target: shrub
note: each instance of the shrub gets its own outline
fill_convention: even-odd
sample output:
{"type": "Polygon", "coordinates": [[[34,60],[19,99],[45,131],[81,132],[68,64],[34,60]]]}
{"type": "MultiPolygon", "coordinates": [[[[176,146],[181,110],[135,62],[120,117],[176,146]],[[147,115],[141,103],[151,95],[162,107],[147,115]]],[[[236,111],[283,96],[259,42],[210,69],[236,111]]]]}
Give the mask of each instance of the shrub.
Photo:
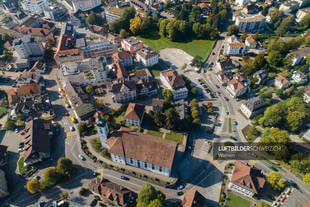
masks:
{"type": "Polygon", "coordinates": [[[79,195],[84,196],[88,190],[89,189],[87,189],[83,187],[82,187],[79,192],[79,195]]]}

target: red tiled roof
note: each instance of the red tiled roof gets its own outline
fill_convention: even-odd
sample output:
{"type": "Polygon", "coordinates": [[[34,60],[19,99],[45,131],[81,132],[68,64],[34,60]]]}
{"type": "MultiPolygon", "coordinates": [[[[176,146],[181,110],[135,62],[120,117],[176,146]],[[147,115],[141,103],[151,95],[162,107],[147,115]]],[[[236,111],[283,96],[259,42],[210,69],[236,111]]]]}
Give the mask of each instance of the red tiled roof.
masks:
{"type": "Polygon", "coordinates": [[[229,85],[233,85],[234,89],[234,90],[236,93],[241,90],[241,89],[245,87],[242,83],[235,79],[230,80],[227,84],[229,85]]]}
{"type": "Polygon", "coordinates": [[[141,50],[137,51],[137,55],[141,56],[143,59],[148,59],[153,57],[157,55],[158,55],[158,53],[154,51],[150,48],[142,48],[141,50]]]}
{"type": "Polygon", "coordinates": [[[185,84],[184,80],[183,80],[182,76],[180,76],[177,72],[177,71],[172,70],[169,70],[161,72],[162,76],[164,77],[171,87],[178,87],[185,84]]]}
{"type": "Polygon", "coordinates": [[[276,80],[281,82],[282,85],[285,85],[290,82],[284,77],[280,75],[279,74],[276,78],[276,80]]]}
{"type": "Polygon", "coordinates": [[[109,147],[109,152],[116,155],[131,158],[163,167],[168,169],[172,169],[172,167],[177,147],[177,143],[173,141],[168,140],[159,138],[151,135],[140,133],[127,128],[122,127],[120,130],[112,132],[110,137],[106,142],[109,147]]]}
{"type": "Polygon", "coordinates": [[[232,47],[244,47],[244,43],[230,43],[229,46],[232,47]]]}
{"type": "Polygon", "coordinates": [[[260,191],[259,190],[263,188],[265,183],[265,179],[261,173],[261,171],[253,166],[251,166],[239,161],[236,161],[235,164],[234,170],[231,178],[231,182],[236,185],[240,186],[256,194],[260,191]]]}
{"type": "Polygon", "coordinates": [[[17,103],[18,97],[17,99],[16,93],[14,89],[10,89],[6,91],[8,99],[9,104],[13,104],[17,103]]]}
{"type": "Polygon", "coordinates": [[[126,111],[125,116],[126,119],[136,120],[137,121],[141,121],[142,118],[145,111],[145,106],[140,104],[130,103],[129,104],[126,111]]]}
{"type": "Polygon", "coordinates": [[[123,63],[122,63],[118,61],[115,65],[116,65],[117,75],[117,79],[121,79],[127,77],[128,75],[126,69],[124,67],[123,63]]]}
{"type": "Polygon", "coordinates": [[[36,94],[40,94],[40,87],[39,85],[35,83],[31,83],[31,84],[22,85],[21,87],[17,89],[17,95],[18,97],[32,95],[36,94]]]}
{"type": "Polygon", "coordinates": [[[196,190],[187,190],[184,196],[183,202],[182,203],[182,207],[208,207],[205,204],[205,198],[196,190]]]}

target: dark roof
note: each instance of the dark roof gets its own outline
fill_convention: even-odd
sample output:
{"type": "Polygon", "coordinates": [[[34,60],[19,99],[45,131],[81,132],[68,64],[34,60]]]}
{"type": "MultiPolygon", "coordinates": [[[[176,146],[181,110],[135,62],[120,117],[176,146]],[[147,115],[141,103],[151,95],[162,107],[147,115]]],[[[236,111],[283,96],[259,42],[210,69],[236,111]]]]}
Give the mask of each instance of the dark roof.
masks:
{"type": "Polygon", "coordinates": [[[251,166],[242,162],[236,160],[234,170],[231,178],[231,182],[236,185],[237,185],[257,194],[263,187],[265,183],[265,179],[263,175],[260,170],[253,166],[251,166]]]}
{"type": "Polygon", "coordinates": [[[225,69],[234,67],[233,63],[231,59],[226,59],[226,60],[219,62],[221,69],[225,69]]]}
{"type": "Polygon", "coordinates": [[[93,193],[98,194],[103,201],[107,201],[107,200],[118,206],[135,206],[135,200],[137,196],[137,194],[120,185],[116,183],[114,183],[104,178],[100,179],[101,178],[96,178],[91,181],[88,186],[90,191],[95,192],[93,193]]]}
{"type": "Polygon", "coordinates": [[[120,130],[112,132],[110,137],[107,141],[107,145],[109,146],[109,151],[111,154],[115,154],[119,156],[131,158],[163,167],[168,169],[172,169],[174,159],[177,147],[177,143],[173,141],[168,140],[159,138],[151,135],[140,133],[127,128],[122,127],[120,130]]]}
{"type": "Polygon", "coordinates": [[[196,190],[192,190],[194,189],[190,190],[187,190],[184,196],[183,202],[182,203],[182,207],[207,207],[205,203],[206,199],[196,190]]]}
{"type": "Polygon", "coordinates": [[[157,98],[153,98],[152,101],[152,106],[154,107],[158,107],[162,108],[164,104],[164,100],[162,99],[157,98]]]}
{"type": "Polygon", "coordinates": [[[112,85],[112,93],[116,94],[121,92],[122,88],[125,87],[129,88],[131,90],[135,90],[136,88],[136,82],[134,81],[126,81],[125,79],[125,81],[117,83],[112,85]]]}
{"type": "Polygon", "coordinates": [[[76,106],[76,111],[79,117],[81,118],[86,116],[90,116],[94,114],[95,110],[95,109],[94,105],[90,103],[85,103],[87,104],[82,104],[77,107],[76,106]]]}
{"type": "Polygon", "coordinates": [[[251,98],[249,99],[244,103],[247,108],[251,111],[252,111],[252,112],[267,106],[267,105],[263,100],[258,97],[253,97],[255,98],[251,98]]]}
{"type": "Polygon", "coordinates": [[[166,71],[162,71],[161,74],[166,80],[172,88],[174,88],[179,87],[185,85],[185,83],[182,77],[183,76],[180,76],[177,72],[177,71],[172,70],[168,70],[166,71]]]}
{"type": "Polygon", "coordinates": [[[83,104],[87,103],[91,103],[91,97],[83,91],[83,89],[77,84],[71,83],[69,80],[64,87],[66,93],[71,101],[75,108],[83,104]]]}
{"type": "Polygon", "coordinates": [[[125,116],[126,119],[136,120],[137,121],[141,121],[143,117],[143,115],[145,111],[145,105],[138,104],[134,103],[129,103],[129,104],[126,111],[125,116]]]}
{"type": "Polygon", "coordinates": [[[24,152],[24,160],[25,162],[38,158],[40,153],[48,153],[50,152],[49,145],[49,133],[52,129],[51,121],[47,120],[37,119],[30,121],[26,123],[25,130],[27,132],[25,136],[24,147],[25,151],[24,152]]]}

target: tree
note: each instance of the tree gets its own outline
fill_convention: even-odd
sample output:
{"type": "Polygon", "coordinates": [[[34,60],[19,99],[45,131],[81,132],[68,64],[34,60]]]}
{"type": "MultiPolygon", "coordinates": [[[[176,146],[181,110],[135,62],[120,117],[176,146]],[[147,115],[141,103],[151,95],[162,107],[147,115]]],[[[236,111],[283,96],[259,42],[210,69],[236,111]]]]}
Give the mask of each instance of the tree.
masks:
{"type": "Polygon", "coordinates": [[[164,207],[163,203],[159,201],[161,200],[157,199],[154,199],[156,200],[152,200],[148,206],[149,207],[164,207]]]}
{"type": "Polygon", "coordinates": [[[27,182],[26,187],[29,192],[33,194],[40,192],[41,192],[41,183],[35,178],[32,179],[28,181],[27,182]]]}
{"type": "Polygon", "coordinates": [[[291,30],[291,27],[293,23],[293,18],[291,17],[286,17],[288,18],[284,18],[279,26],[276,30],[277,31],[275,31],[277,35],[282,36],[283,36],[291,30]]]}
{"type": "Polygon", "coordinates": [[[72,175],[74,167],[73,169],[73,166],[72,161],[70,159],[63,157],[62,157],[58,159],[56,167],[57,173],[58,173],[64,176],[68,176],[68,177],[72,175]]]}
{"type": "Polygon", "coordinates": [[[144,184],[138,195],[137,202],[137,207],[147,207],[152,203],[152,205],[151,207],[157,206],[159,201],[160,205],[161,203],[162,205],[165,200],[165,196],[161,191],[157,191],[151,184],[147,183],[148,184],[144,184]],[[156,201],[153,200],[158,200],[156,201]],[[153,202],[151,201],[155,201],[153,202]]]}
{"type": "Polygon", "coordinates": [[[88,94],[92,94],[94,90],[92,86],[91,85],[87,85],[85,89],[88,94]]]}
{"type": "Polygon", "coordinates": [[[103,107],[104,105],[103,99],[101,98],[100,98],[96,100],[96,106],[99,107],[103,107]]]}
{"type": "Polygon", "coordinates": [[[270,15],[271,19],[271,22],[274,26],[276,28],[279,26],[283,18],[284,14],[284,12],[279,10],[280,9],[275,8],[271,13],[270,15]]]}
{"type": "Polygon", "coordinates": [[[310,65],[310,55],[307,55],[306,58],[306,64],[309,65],[310,65]]]}
{"type": "Polygon", "coordinates": [[[173,96],[172,91],[168,89],[164,89],[162,93],[163,96],[166,103],[171,103],[173,98],[173,96]]]}
{"type": "Polygon", "coordinates": [[[125,29],[121,29],[120,32],[120,36],[121,38],[125,38],[128,37],[128,33],[125,29]]]}
{"type": "Polygon", "coordinates": [[[303,180],[306,184],[310,186],[310,173],[306,173],[303,178],[303,180]]]}
{"type": "Polygon", "coordinates": [[[266,178],[266,182],[275,190],[280,191],[286,187],[286,185],[284,179],[281,177],[279,172],[272,172],[268,174],[266,178]]]}
{"type": "Polygon", "coordinates": [[[302,19],[301,18],[300,25],[306,28],[309,28],[310,26],[310,13],[306,14],[302,19]]]}
{"type": "Polygon", "coordinates": [[[268,55],[267,60],[270,65],[275,66],[279,66],[282,62],[282,56],[280,52],[278,51],[274,51],[274,50],[268,53],[268,55]]]}
{"type": "Polygon", "coordinates": [[[165,120],[166,122],[165,123],[166,127],[164,128],[170,129],[174,129],[176,128],[179,121],[180,120],[179,115],[175,109],[176,108],[170,108],[166,110],[165,113],[166,120],[165,120]]]}
{"type": "Polygon", "coordinates": [[[229,36],[234,35],[238,35],[239,31],[239,26],[235,25],[231,25],[227,27],[228,30],[227,35],[229,36]]]}
{"type": "Polygon", "coordinates": [[[16,119],[22,121],[24,121],[26,118],[25,114],[21,113],[19,113],[16,115],[16,119]]]}
{"type": "Polygon", "coordinates": [[[287,123],[290,129],[290,130],[294,132],[299,130],[304,125],[304,121],[306,117],[306,114],[303,112],[295,111],[291,111],[293,112],[289,112],[287,118],[287,123]]]}
{"type": "Polygon", "coordinates": [[[198,67],[201,67],[203,62],[202,63],[203,59],[201,56],[195,56],[192,61],[193,64],[198,67]]]}
{"type": "Polygon", "coordinates": [[[2,41],[5,42],[12,39],[12,34],[10,33],[2,33],[1,38],[2,41]]]}
{"type": "Polygon", "coordinates": [[[142,33],[145,28],[145,25],[141,18],[138,16],[134,17],[136,18],[130,19],[130,30],[134,35],[138,35],[142,33]]]}
{"type": "Polygon", "coordinates": [[[158,110],[155,110],[154,112],[153,119],[154,123],[159,127],[160,127],[160,128],[164,126],[165,118],[164,114],[162,114],[162,112],[158,110]]]}
{"type": "Polygon", "coordinates": [[[305,108],[305,105],[302,98],[298,97],[293,97],[291,98],[290,98],[285,101],[285,105],[287,109],[288,112],[299,111],[301,111],[301,108],[302,110],[304,106],[305,108]]]}
{"type": "Polygon", "coordinates": [[[56,185],[59,180],[59,177],[60,179],[58,172],[57,174],[57,169],[54,167],[50,167],[46,169],[44,173],[44,178],[42,184],[44,189],[51,187],[55,185],[56,185]]]}
{"type": "Polygon", "coordinates": [[[284,107],[283,107],[279,104],[274,104],[266,109],[264,113],[264,125],[267,126],[281,126],[284,120],[285,111],[284,107]]]}
{"type": "Polygon", "coordinates": [[[88,26],[93,25],[97,25],[102,26],[104,23],[104,18],[99,14],[95,14],[92,10],[91,12],[85,20],[85,21],[88,26]]]}
{"type": "Polygon", "coordinates": [[[59,198],[62,200],[68,200],[69,198],[69,193],[67,191],[63,191],[59,193],[59,198]]]}
{"type": "Polygon", "coordinates": [[[15,122],[9,119],[6,123],[5,125],[5,129],[10,130],[14,130],[16,127],[15,122]]]}

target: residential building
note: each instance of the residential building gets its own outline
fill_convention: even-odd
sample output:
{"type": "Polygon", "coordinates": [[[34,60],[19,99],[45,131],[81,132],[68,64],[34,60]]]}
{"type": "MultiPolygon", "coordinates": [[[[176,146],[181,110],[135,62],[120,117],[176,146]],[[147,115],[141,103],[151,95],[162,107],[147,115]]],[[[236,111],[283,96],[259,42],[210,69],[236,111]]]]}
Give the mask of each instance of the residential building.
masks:
{"type": "Polygon", "coordinates": [[[304,91],[303,98],[305,102],[309,104],[310,102],[310,86],[307,86],[304,91]]]}
{"type": "Polygon", "coordinates": [[[220,61],[216,63],[217,67],[221,70],[220,71],[230,70],[234,68],[235,66],[232,61],[232,59],[228,58],[226,60],[220,61]]]}
{"type": "Polygon", "coordinates": [[[98,34],[102,35],[106,35],[108,32],[108,25],[104,24],[106,25],[101,26],[95,25],[90,25],[89,28],[92,32],[98,34]]]}
{"type": "Polygon", "coordinates": [[[13,117],[17,114],[21,113],[26,115],[28,117],[37,117],[41,118],[46,119],[54,118],[54,113],[53,108],[51,104],[51,102],[48,96],[44,95],[39,95],[41,96],[30,97],[32,98],[27,98],[23,97],[19,98],[18,104],[16,105],[14,113],[10,112],[13,117]]]}
{"type": "Polygon", "coordinates": [[[97,111],[94,115],[97,131],[100,139],[101,145],[101,146],[106,149],[109,147],[106,144],[106,142],[108,138],[109,134],[109,130],[108,126],[107,121],[104,117],[104,116],[103,112],[99,111],[97,111]]]}
{"type": "Polygon", "coordinates": [[[207,207],[206,203],[206,199],[196,190],[192,189],[191,190],[187,190],[185,193],[182,204],[182,207],[207,207]]]}
{"type": "Polygon", "coordinates": [[[254,83],[257,84],[258,84],[258,85],[266,83],[267,80],[268,82],[268,75],[266,71],[264,70],[260,70],[256,72],[253,74],[253,77],[257,79],[258,80],[254,83]]]}
{"type": "Polygon", "coordinates": [[[20,97],[31,98],[37,96],[41,94],[40,86],[36,83],[29,83],[31,84],[26,84],[21,86],[18,88],[17,89],[17,96],[20,97]]]}
{"type": "Polygon", "coordinates": [[[231,96],[235,98],[243,95],[247,92],[247,88],[240,80],[236,79],[233,79],[227,82],[227,89],[231,96]]]}
{"type": "Polygon", "coordinates": [[[0,145],[0,167],[1,167],[7,164],[8,157],[8,153],[7,150],[8,146],[2,145],[0,145]]]}
{"type": "Polygon", "coordinates": [[[35,62],[30,71],[35,72],[40,72],[38,73],[43,74],[47,71],[47,67],[45,62],[39,60],[35,62]]]}
{"type": "Polygon", "coordinates": [[[128,51],[132,54],[143,48],[143,42],[142,42],[135,37],[131,36],[131,37],[126,38],[128,39],[123,39],[121,43],[122,48],[126,51],[128,51]]]}
{"type": "Polygon", "coordinates": [[[253,197],[254,195],[258,195],[262,190],[264,186],[265,182],[265,180],[264,176],[261,171],[254,166],[251,166],[242,162],[238,161],[236,161],[234,167],[233,173],[228,187],[229,189],[237,192],[242,194],[246,196],[253,197]]]}
{"type": "Polygon", "coordinates": [[[257,45],[257,44],[252,35],[250,35],[246,38],[245,43],[245,45],[249,47],[251,49],[255,49],[257,45]]]}
{"type": "Polygon", "coordinates": [[[166,88],[172,91],[174,101],[175,100],[182,99],[186,99],[188,95],[188,91],[186,87],[185,86],[185,82],[182,77],[176,72],[178,71],[170,70],[165,70],[167,71],[162,71],[160,74],[160,79],[165,88],[166,88]]]}
{"type": "Polygon", "coordinates": [[[74,110],[75,116],[80,118],[82,120],[86,120],[90,117],[95,113],[95,107],[94,107],[92,98],[87,94],[84,92],[80,85],[81,84],[72,83],[69,81],[67,81],[64,87],[65,92],[67,97],[70,104],[73,108],[74,110]]]}
{"type": "Polygon", "coordinates": [[[101,178],[103,179],[97,177],[97,178],[93,179],[88,185],[89,190],[95,195],[99,196],[100,200],[107,204],[120,207],[135,207],[136,205],[137,194],[120,185],[116,183],[114,183],[104,178],[101,178]]]}
{"type": "Polygon", "coordinates": [[[257,3],[247,3],[243,9],[242,10],[243,13],[248,14],[254,14],[258,13],[260,9],[259,8],[256,4],[257,3]]]}
{"type": "Polygon", "coordinates": [[[112,98],[114,102],[118,102],[119,103],[131,101],[135,100],[137,95],[136,92],[136,85],[135,81],[129,81],[125,80],[112,85],[112,89],[111,90],[113,94],[112,98]]]}
{"type": "Polygon", "coordinates": [[[241,112],[248,118],[251,119],[255,116],[261,113],[263,113],[267,106],[267,104],[262,100],[258,97],[254,97],[247,100],[243,103],[242,104],[240,108],[241,112]]]}
{"type": "Polygon", "coordinates": [[[295,66],[301,64],[305,61],[305,57],[310,54],[310,47],[305,47],[303,48],[299,48],[295,51],[289,54],[291,57],[292,55],[292,66],[295,66]]]}
{"type": "Polygon", "coordinates": [[[164,104],[164,100],[162,99],[157,98],[153,98],[152,101],[152,109],[153,111],[157,110],[161,111],[163,108],[164,104]]]}
{"type": "Polygon", "coordinates": [[[128,77],[128,75],[127,71],[124,66],[122,62],[120,61],[118,61],[114,64],[116,69],[116,74],[117,80],[123,80],[128,77]]]}
{"type": "Polygon", "coordinates": [[[249,48],[243,43],[234,35],[230,37],[229,37],[227,41],[224,45],[224,54],[228,55],[237,56],[242,56],[247,54],[249,48]]]}
{"type": "Polygon", "coordinates": [[[133,77],[135,78],[131,78],[136,82],[136,90],[137,96],[141,96],[145,95],[150,96],[157,94],[158,84],[157,80],[152,78],[150,79],[138,79],[138,77],[133,77]]]}
{"type": "Polygon", "coordinates": [[[79,11],[70,14],[70,23],[74,26],[80,28],[84,25],[85,15],[80,11],[82,10],[77,10],[79,11]]]}
{"type": "Polygon", "coordinates": [[[222,85],[226,85],[228,81],[229,82],[232,78],[233,80],[233,73],[230,71],[220,71],[216,73],[216,76],[219,81],[222,85]]]}
{"type": "Polygon", "coordinates": [[[6,1],[2,1],[3,8],[7,11],[11,13],[14,13],[18,11],[18,1],[16,0],[4,0],[6,1]]]}
{"type": "Polygon", "coordinates": [[[294,71],[292,77],[292,82],[295,83],[302,84],[306,84],[308,82],[308,78],[307,75],[306,75],[300,71],[294,71]]]}
{"type": "Polygon", "coordinates": [[[137,70],[134,72],[135,77],[136,77],[140,80],[148,80],[153,79],[153,77],[149,70],[146,68],[145,69],[137,70]]]}
{"type": "Polygon", "coordinates": [[[293,14],[293,13],[297,12],[297,11],[299,7],[298,3],[295,1],[286,1],[288,2],[284,2],[280,5],[279,10],[283,12],[284,14],[288,16],[293,14]]]}
{"type": "Polygon", "coordinates": [[[114,53],[117,51],[117,45],[113,42],[108,40],[98,39],[99,40],[88,41],[87,40],[86,45],[80,48],[83,52],[85,58],[89,58],[102,57],[110,57],[114,53]]]}
{"type": "Polygon", "coordinates": [[[9,195],[7,183],[5,173],[1,168],[0,171],[0,198],[3,198],[9,195]]]}
{"type": "Polygon", "coordinates": [[[16,80],[18,84],[24,84],[37,83],[37,85],[40,81],[42,77],[41,76],[40,72],[26,71],[26,70],[22,72],[16,80]]]}
{"type": "Polygon", "coordinates": [[[115,20],[119,19],[123,11],[123,9],[117,8],[108,8],[110,9],[105,9],[105,17],[108,23],[113,22],[115,20]]]}
{"type": "Polygon", "coordinates": [[[133,64],[133,58],[131,54],[129,52],[125,51],[120,51],[122,52],[117,52],[112,55],[113,62],[116,62],[121,61],[123,63],[124,67],[132,66],[133,64]]]}
{"type": "Polygon", "coordinates": [[[79,10],[83,11],[87,11],[97,7],[101,5],[102,4],[101,0],[74,0],[72,1],[74,13],[75,12],[79,10]]]}
{"type": "Polygon", "coordinates": [[[310,12],[310,8],[302,8],[304,9],[299,9],[297,13],[296,14],[296,20],[299,24],[301,21],[306,15],[307,14],[310,12]]]}
{"type": "Polygon", "coordinates": [[[284,77],[280,75],[278,75],[275,80],[274,84],[277,89],[285,89],[289,87],[291,85],[289,81],[284,77]]]}
{"type": "Polygon", "coordinates": [[[265,27],[265,22],[266,18],[262,15],[261,14],[253,15],[241,15],[241,14],[237,16],[235,22],[236,25],[239,26],[239,31],[242,32],[247,32],[254,33],[263,31],[265,27]]]}
{"type": "Polygon", "coordinates": [[[6,91],[7,95],[8,102],[10,106],[11,107],[16,106],[14,105],[18,102],[18,98],[14,89],[13,88],[6,91]]]}
{"type": "Polygon", "coordinates": [[[127,125],[131,125],[141,127],[141,124],[143,120],[145,112],[145,105],[137,104],[133,103],[129,103],[129,104],[126,111],[125,115],[126,123],[127,125]]]}
{"type": "Polygon", "coordinates": [[[29,36],[28,36],[21,39],[14,41],[14,47],[20,58],[26,59],[31,58],[31,60],[39,60],[43,59],[44,51],[41,42],[37,42],[33,37],[29,36]]]}
{"type": "Polygon", "coordinates": [[[23,0],[22,2],[21,0],[21,5],[24,11],[27,12],[31,14],[35,14],[39,15],[43,14],[45,9],[49,6],[47,1],[45,0],[23,0]]]}
{"type": "Polygon", "coordinates": [[[235,2],[238,6],[242,7],[246,5],[246,4],[250,2],[250,0],[236,0],[236,2],[235,2]]]}
{"type": "Polygon", "coordinates": [[[146,67],[150,67],[158,63],[159,55],[158,53],[154,51],[150,48],[144,48],[142,49],[137,51],[136,56],[137,61],[141,63],[146,67]]]}
{"type": "Polygon", "coordinates": [[[26,123],[25,130],[26,132],[24,144],[24,164],[25,166],[32,165],[50,157],[50,139],[53,134],[53,130],[52,126],[51,121],[40,119],[35,119],[27,122],[26,123]]]}
{"type": "Polygon", "coordinates": [[[158,139],[158,137],[146,134],[140,133],[130,129],[122,127],[120,130],[111,133],[110,137],[107,141],[108,148],[111,155],[112,161],[127,165],[133,166],[139,168],[150,171],[167,176],[171,176],[176,150],[178,145],[176,142],[165,139],[158,139]]]}
{"type": "Polygon", "coordinates": [[[66,10],[63,8],[61,8],[57,6],[49,6],[51,7],[47,7],[44,11],[44,15],[47,19],[59,21],[63,19],[66,14],[66,10]]]}

